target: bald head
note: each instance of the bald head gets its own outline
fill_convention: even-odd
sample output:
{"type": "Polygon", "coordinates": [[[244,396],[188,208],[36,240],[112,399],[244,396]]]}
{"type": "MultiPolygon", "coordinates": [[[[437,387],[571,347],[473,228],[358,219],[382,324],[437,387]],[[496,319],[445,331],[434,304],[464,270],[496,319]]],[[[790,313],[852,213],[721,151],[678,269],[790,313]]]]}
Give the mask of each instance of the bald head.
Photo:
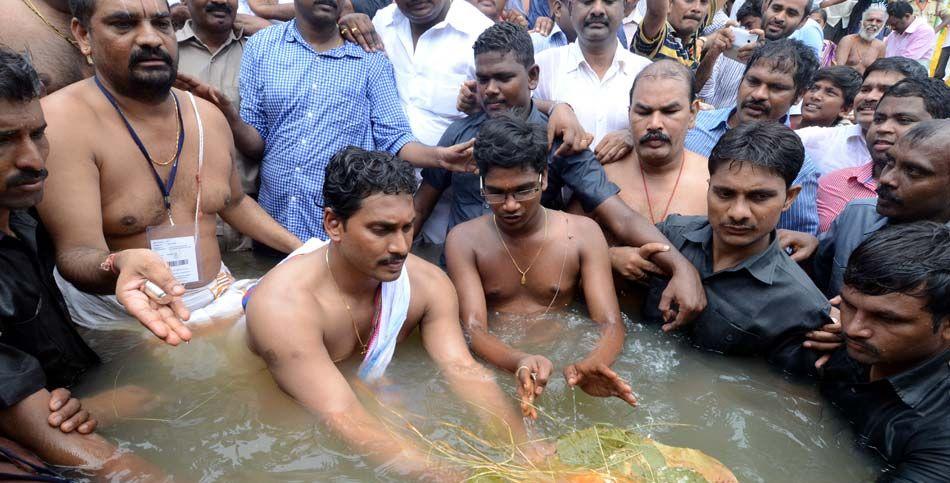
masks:
{"type": "Polygon", "coordinates": [[[694,85],[694,76],[691,70],[679,62],[667,59],[663,59],[650,64],[646,67],[637,75],[631,88],[630,95],[631,106],[634,102],[634,97],[638,84],[643,83],[660,83],[664,85],[673,85],[677,84],[681,85],[689,97],[688,102],[695,100],[697,92],[694,85]]]}

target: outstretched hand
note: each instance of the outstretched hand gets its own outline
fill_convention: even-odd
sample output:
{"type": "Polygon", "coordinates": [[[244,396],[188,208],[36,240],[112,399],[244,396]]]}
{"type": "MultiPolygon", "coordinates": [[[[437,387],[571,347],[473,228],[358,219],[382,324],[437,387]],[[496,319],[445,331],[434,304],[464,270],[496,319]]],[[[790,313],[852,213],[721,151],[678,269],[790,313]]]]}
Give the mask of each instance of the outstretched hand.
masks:
{"type": "Polygon", "coordinates": [[[570,387],[578,386],[587,394],[597,397],[618,397],[632,406],[637,406],[637,401],[630,386],[606,364],[583,360],[564,368],[564,375],[570,387]]]}
{"type": "Polygon", "coordinates": [[[475,140],[474,138],[468,141],[440,149],[439,163],[440,167],[449,171],[472,173],[477,172],[477,166],[474,160],[473,153],[473,148],[475,140]]]}
{"type": "Polygon", "coordinates": [[[191,331],[182,323],[189,318],[190,314],[181,297],[185,292],[185,288],[173,276],[167,264],[153,251],[146,249],[131,249],[119,252],[115,259],[114,266],[119,272],[115,291],[118,302],[122,304],[130,315],[134,317],[157,337],[173,347],[184,341],[189,341],[192,336],[191,331]],[[149,294],[145,288],[146,282],[151,282],[162,290],[165,294],[149,294]]]}
{"type": "Polygon", "coordinates": [[[219,90],[211,85],[200,80],[190,75],[179,72],[174,83],[174,87],[184,91],[190,92],[195,95],[212,103],[227,115],[228,109],[233,107],[230,99],[219,90]]]}
{"type": "Polygon", "coordinates": [[[556,139],[560,138],[564,142],[556,149],[555,156],[567,156],[579,153],[589,148],[594,136],[586,131],[578,120],[571,107],[564,103],[557,103],[554,108],[549,119],[547,130],[548,148],[552,147],[556,139]]]}
{"type": "Polygon", "coordinates": [[[523,416],[533,419],[537,419],[537,411],[534,405],[535,398],[541,395],[553,371],[553,365],[547,358],[537,355],[532,355],[519,360],[519,366],[515,373],[515,377],[518,384],[518,395],[523,416]]]}

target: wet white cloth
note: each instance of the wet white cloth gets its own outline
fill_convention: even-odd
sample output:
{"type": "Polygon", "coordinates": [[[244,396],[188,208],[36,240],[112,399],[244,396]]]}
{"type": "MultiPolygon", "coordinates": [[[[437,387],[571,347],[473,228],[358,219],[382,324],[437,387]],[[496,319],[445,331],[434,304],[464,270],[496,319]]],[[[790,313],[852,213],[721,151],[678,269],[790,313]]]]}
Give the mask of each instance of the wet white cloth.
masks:
{"type": "MultiPolygon", "coordinates": [[[[73,321],[83,327],[95,330],[127,330],[136,331],[145,330],[138,320],[131,316],[114,295],[100,295],[83,292],[62,277],[58,269],[54,269],[54,278],[65,300],[73,321]]],[[[241,298],[243,294],[242,288],[248,285],[247,281],[236,282],[227,267],[222,263],[221,269],[216,277],[204,286],[187,290],[181,299],[192,314],[186,324],[193,326],[209,322],[213,320],[234,316],[241,313],[241,298]]]]}
{"type": "MultiPolygon", "coordinates": [[[[381,286],[379,323],[370,339],[365,357],[359,368],[358,374],[361,379],[370,382],[381,378],[392,359],[398,336],[407,316],[411,293],[408,273],[405,263],[398,279],[391,282],[383,282],[381,286]]],[[[285,258],[281,264],[298,255],[311,253],[328,244],[330,241],[311,238],[285,258]]]]}

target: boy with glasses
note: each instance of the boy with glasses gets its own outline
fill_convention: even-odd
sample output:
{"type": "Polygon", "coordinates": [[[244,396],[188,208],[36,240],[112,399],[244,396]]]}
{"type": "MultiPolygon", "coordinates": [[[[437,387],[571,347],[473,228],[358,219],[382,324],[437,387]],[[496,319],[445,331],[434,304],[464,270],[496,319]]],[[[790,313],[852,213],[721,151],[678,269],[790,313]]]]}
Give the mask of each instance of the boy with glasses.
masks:
{"type": "Polygon", "coordinates": [[[473,351],[488,362],[515,375],[524,416],[537,417],[532,401],[541,394],[554,369],[553,364],[544,356],[524,352],[505,343],[488,331],[488,312],[524,315],[546,313],[570,305],[579,291],[583,293],[591,318],[600,325],[600,337],[595,347],[585,358],[564,368],[563,373],[569,387],[578,386],[590,395],[602,397],[617,396],[633,405],[635,401],[631,388],[609,367],[621,351],[624,339],[624,329],[614,288],[606,241],[598,225],[590,218],[568,214],[541,206],[541,194],[547,186],[547,149],[545,132],[540,126],[509,113],[488,120],[482,125],[475,143],[474,154],[480,173],[481,195],[492,212],[458,225],[449,233],[445,247],[448,272],[458,292],[462,325],[468,333],[473,351]]]}

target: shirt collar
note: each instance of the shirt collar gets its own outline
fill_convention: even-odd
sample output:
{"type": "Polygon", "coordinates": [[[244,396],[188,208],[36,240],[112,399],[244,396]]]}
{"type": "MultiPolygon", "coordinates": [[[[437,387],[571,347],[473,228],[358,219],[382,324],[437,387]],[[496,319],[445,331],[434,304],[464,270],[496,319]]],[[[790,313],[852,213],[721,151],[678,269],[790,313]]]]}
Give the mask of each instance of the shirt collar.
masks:
{"type": "MultiPolygon", "coordinates": [[[[734,272],[744,270],[763,283],[771,285],[774,279],[774,272],[782,254],[780,250],[778,238],[774,229],[770,235],[771,242],[765,250],[746,259],[735,266],[715,273],[734,272]]],[[[689,241],[701,245],[708,258],[712,263],[712,242],[713,232],[711,224],[707,223],[691,231],[684,233],[683,237],[689,241]]]]}
{"type": "Polygon", "coordinates": [[[286,28],[284,36],[284,40],[289,43],[297,43],[318,55],[336,58],[350,57],[361,58],[365,56],[365,51],[357,45],[344,40],[342,45],[324,52],[316,52],[304,38],[297,27],[297,20],[295,19],[285,23],[286,28]]]}
{"type": "Polygon", "coordinates": [[[697,119],[697,127],[708,132],[722,131],[724,132],[729,129],[728,122],[729,117],[738,109],[736,108],[722,108],[713,110],[701,111],[704,115],[697,119]],[[698,121],[702,118],[702,122],[698,121]]]}
{"type": "MultiPolygon", "coordinates": [[[[579,42],[576,41],[569,44],[567,52],[570,60],[564,64],[564,73],[569,73],[578,69],[583,65],[588,64],[581,49],[579,42]]],[[[611,67],[618,65],[618,68],[627,72],[628,64],[623,56],[625,50],[618,39],[615,36],[616,48],[611,67]]]]}
{"type": "MultiPolygon", "coordinates": [[[[204,46],[204,45],[197,36],[193,28],[193,24],[191,19],[187,19],[183,27],[176,32],[176,38],[178,42],[183,42],[192,39],[204,46]]],[[[230,43],[238,40],[244,36],[244,29],[242,27],[236,30],[232,28],[229,37],[222,46],[222,48],[230,44],[230,43]]]]}
{"type": "Polygon", "coordinates": [[[916,408],[932,391],[939,388],[940,384],[950,378],[950,348],[915,367],[908,370],[887,378],[897,394],[908,406],[916,408]]]}
{"type": "MultiPolygon", "coordinates": [[[[479,26],[480,22],[472,22],[469,16],[474,15],[485,16],[480,11],[466,0],[447,0],[451,2],[444,20],[431,27],[430,30],[435,30],[449,27],[461,32],[476,36],[480,35],[483,31],[479,26]]],[[[393,25],[404,22],[409,22],[409,18],[404,15],[400,9],[396,6],[392,16],[387,25],[393,25]]]]}
{"type": "Polygon", "coordinates": [[[897,35],[903,36],[912,34],[925,23],[921,16],[917,16],[913,22],[907,27],[903,33],[897,35]]]}

